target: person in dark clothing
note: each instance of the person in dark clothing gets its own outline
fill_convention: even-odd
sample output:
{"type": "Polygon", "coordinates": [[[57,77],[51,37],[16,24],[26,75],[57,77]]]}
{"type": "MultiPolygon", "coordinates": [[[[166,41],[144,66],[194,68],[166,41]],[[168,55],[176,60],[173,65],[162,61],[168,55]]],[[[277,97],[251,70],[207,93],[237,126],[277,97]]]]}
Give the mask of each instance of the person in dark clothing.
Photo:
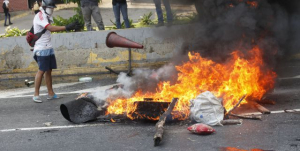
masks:
{"type": "Polygon", "coordinates": [[[125,27],[128,28],[130,28],[130,25],[128,17],[127,4],[126,0],[112,0],[113,9],[115,17],[116,23],[117,28],[120,29],[121,27],[120,17],[120,13],[122,13],[123,19],[125,23],[125,27]]]}
{"type": "Polygon", "coordinates": [[[9,0],[3,0],[3,6],[4,6],[6,7],[2,9],[4,9],[5,16],[5,19],[4,26],[9,26],[5,23],[7,23],[7,18],[9,21],[9,25],[12,25],[13,24],[10,19],[10,15],[9,11],[11,8],[9,2],[9,0]]]}
{"type": "Polygon", "coordinates": [[[104,25],[102,19],[102,17],[100,13],[100,8],[98,6],[98,0],[80,0],[82,12],[86,26],[86,27],[88,31],[92,31],[91,20],[91,16],[93,16],[93,18],[97,25],[99,30],[105,30],[104,25]]]}
{"type": "Polygon", "coordinates": [[[171,25],[173,21],[173,15],[171,10],[171,6],[169,2],[169,0],[153,0],[155,4],[157,16],[158,18],[158,22],[157,26],[163,26],[164,24],[163,14],[161,6],[161,1],[162,1],[165,7],[167,16],[167,21],[168,25],[171,25]]]}

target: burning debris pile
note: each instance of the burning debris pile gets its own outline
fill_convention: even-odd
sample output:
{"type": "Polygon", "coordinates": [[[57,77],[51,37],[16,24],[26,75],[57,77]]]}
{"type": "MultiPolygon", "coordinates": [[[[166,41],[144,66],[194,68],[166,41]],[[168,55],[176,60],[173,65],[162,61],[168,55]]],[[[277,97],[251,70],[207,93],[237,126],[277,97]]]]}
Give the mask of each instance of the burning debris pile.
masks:
{"type": "Polygon", "coordinates": [[[231,111],[241,104],[247,104],[261,110],[263,112],[270,113],[256,102],[261,101],[265,94],[269,92],[274,88],[276,76],[277,76],[273,69],[276,59],[286,53],[286,50],[295,50],[294,48],[299,45],[294,40],[299,34],[296,24],[297,14],[299,15],[299,10],[289,8],[294,4],[299,6],[299,2],[291,1],[284,3],[277,0],[196,0],[196,7],[199,13],[200,18],[198,23],[193,25],[195,31],[189,30],[177,33],[170,33],[179,35],[173,37],[185,37],[189,34],[190,38],[183,38],[187,41],[182,41],[182,49],[178,51],[170,63],[156,70],[148,69],[135,69],[130,77],[125,73],[119,73],[117,81],[118,85],[104,92],[96,92],[92,94],[93,99],[104,104],[106,115],[123,115],[132,120],[141,119],[159,120],[165,120],[166,116],[161,119],[161,114],[167,111],[169,105],[173,98],[178,98],[177,102],[169,116],[173,119],[180,120],[185,120],[189,119],[191,105],[190,100],[194,99],[203,92],[210,91],[216,98],[220,99],[222,104],[226,111],[225,117],[232,116],[243,118],[259,119],[261,117],[236,115],[231,111]],[[184,32],[184,36],[179,34],[184,32]]]}

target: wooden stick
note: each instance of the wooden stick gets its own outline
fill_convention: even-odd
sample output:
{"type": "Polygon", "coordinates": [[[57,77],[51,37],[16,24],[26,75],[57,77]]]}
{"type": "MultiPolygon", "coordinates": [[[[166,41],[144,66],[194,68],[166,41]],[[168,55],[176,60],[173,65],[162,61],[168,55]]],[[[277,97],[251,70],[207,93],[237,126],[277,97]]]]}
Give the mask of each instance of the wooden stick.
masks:
{"type": "Polygon", "coordinates": [[[285,109],[284,112],[287,113],[300,113],[300,111],[295,110],[291,110],[285,109]]]}
{"type": "Polygon", "coordinates": [[[243,100],[246,96],[248,94],[245,94],[233,108],[226,113],[229,114],[235,109],[235,108],[239,106],[239,105],[243,100]]]}
{"type": "Polygon", "coordinates": [[[263,114],[270,114],[271,112],[267,109],[261,105],[255,102],[254,101],[254,106],[263,114]]]}
{"type": "Polygon", "coordinates": [[[235,125],[242,124],[242,121],[244,120],[240,119],[236,120],[234,119],[230,119],[228,120],[222,120],[221,123],[223,125],[235,125]]]}
{"type": "Polygon", "coordinates": [[[156,124],[156,134],[154,136],[154,146],[158,146],[159,144],[162,140],[163,136],[164,124],[166,120],[166,117],[170,114],[173,109],[175,105],[178,100],[178,98],[173,98],[172,101],[169,106],[167,110],[161,115],[159,120],[156,124]]]}
{"type": "Polygon", "coordinates": [[[257,115],[240,115],[232,114],[232,113],[227,115],[232,116],[245,119],[261,120],[261,116],[257,115]]]}

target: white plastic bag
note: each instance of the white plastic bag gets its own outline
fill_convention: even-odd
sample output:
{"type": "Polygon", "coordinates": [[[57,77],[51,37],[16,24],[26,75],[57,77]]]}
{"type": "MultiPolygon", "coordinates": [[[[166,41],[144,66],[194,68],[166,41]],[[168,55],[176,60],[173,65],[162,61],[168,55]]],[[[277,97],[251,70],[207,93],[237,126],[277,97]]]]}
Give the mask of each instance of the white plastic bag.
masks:
{"type": "Polygon", "coordinates": [[[223,120],[224,116],[224,108],[222,105],[221,100],[215,97],[211,92],[207,91],[203,93],[202,93],[195,98],[197,99],[190,100],[191,104],[190,111],[190,116],[191,120],[195,121],[199,123],[203,123],[211,126],[218,125],[223,125],[221,124],[221,120],[223,120]]]}

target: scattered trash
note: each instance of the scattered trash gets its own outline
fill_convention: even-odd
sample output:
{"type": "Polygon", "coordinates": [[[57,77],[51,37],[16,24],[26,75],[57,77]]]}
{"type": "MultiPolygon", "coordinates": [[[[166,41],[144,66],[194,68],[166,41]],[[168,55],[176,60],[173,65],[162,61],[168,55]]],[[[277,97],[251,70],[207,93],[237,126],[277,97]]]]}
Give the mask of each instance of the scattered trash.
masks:
{"type": "Polygon", "coordinates": [[[34,84],[34,81],[30,81],[27,79],[25,80],[25,84],[28,88],[29,86],[34,84]]]}
{"type": "Polygon", "coordinates": [[[81,77],[80,79],[79,77],[79,82],[92,82],[92,79],[94,78],[90,77],[81,77]]]}
{"type": "Polygon", "coordinates": [[[53,129],[51,130],[46,130],[39,133],[47,133],[59,131],[57,129],[53,129]]]}
{"type": "Polygon", "coordinates": [[[202,93],[195,98],[197,99],[194,99],[190,100],[191,104],[190,109],[190,116],[191,120],[199,123],[203,123],[211,126],[218,125],[222,125],[221,122],[223,120],[224,116],[224,108],[222,105],[221,100],[215,97],[211,92],[207,91],[203,93],[202,93]]]}
{"type": "Polygon", "coordinates": [[[46,126],[51,126],[52,124],[52,122],[51,122],[42,123],[46,126]]]}
{"type": "Polygon", "coordinates": [[[208,135],[213,133],[214,132],[216,131],[211,127],[207,125],[200,123],[196,124],[193,125],[188,127],[187,130],[188,130],[193,133],[203,135],[208,135]]]}
{"type": "Polygon", "coordinates": [[[186,138],[189,140],[195,142],[193,141],[197,141],[190,138],[186,138]]]}
{"type": "Polygon", "coordinates": [[[230,119],[226,120],[222,120],[221,123],[223,125],[241,125],[243,120],[241,119],[235,119],[237,120],[233,119],[230,119]]]}

